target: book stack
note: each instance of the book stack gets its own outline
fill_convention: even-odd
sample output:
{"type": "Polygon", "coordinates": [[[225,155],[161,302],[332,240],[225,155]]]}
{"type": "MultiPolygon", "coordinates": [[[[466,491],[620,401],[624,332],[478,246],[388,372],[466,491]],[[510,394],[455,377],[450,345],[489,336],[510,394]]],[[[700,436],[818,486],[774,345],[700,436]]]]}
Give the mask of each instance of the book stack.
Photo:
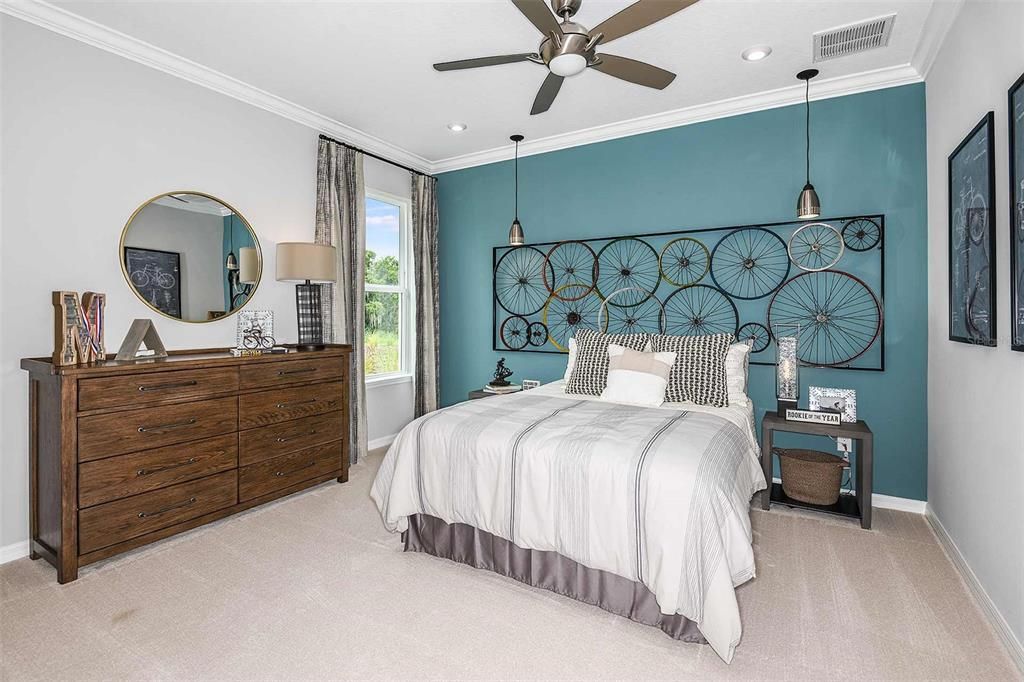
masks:
{"type": "Polygon", "coordinates": [[[489,393],[502,394],[516,392],[520,391],[522,389],[521,385],[515,384],[510,384],[507,386],[496,387],[489,384],[484,386],[482,390],[489,393]]]}

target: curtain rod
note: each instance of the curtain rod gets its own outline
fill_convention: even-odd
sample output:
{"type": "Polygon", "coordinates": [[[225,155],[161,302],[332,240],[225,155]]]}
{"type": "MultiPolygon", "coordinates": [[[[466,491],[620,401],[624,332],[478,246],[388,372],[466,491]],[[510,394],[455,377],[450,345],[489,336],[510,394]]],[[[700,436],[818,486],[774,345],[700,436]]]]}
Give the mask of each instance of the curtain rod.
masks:
{"type": "Polygon", "coordinates": [[[319,138],[345,147],[352,150],[405,170],[411,173],[433,178],[433,176],[429,174],[381,156],[340,140],[332,138],[324,134],[320,134],[319,138]]]}

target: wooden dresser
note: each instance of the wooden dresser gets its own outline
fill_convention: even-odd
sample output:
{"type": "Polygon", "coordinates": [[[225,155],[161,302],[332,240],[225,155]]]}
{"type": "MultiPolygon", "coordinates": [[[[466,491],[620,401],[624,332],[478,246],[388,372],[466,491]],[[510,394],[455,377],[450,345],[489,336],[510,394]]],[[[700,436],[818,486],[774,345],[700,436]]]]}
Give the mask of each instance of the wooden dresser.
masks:
{"type": "Polygon", "coordinates": [[[20,366],[29,372],[31,558],[44,557],[56,567],[60,584],[76,580],[79,567],[224,517],[331,479],[347,482],[349,465],[348,410],[350,346],[329,346],[324,350],[237,359],[224,350],[177,351],[165,359],[128,363],[109,360],[85,366],[55,367],[49,359],[23,359],[20,366]]]}

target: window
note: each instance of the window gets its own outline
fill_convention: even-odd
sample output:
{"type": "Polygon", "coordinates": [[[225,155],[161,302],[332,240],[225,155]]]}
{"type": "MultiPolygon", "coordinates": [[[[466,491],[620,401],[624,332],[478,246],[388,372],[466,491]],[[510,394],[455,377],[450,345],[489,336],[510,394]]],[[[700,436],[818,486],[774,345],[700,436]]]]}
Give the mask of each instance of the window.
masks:
{"type": "Polygon", "coordinates": [[[365,371],[368,381],[411,374],[411,345],[413,340],[410,312],[410,277],[408,271],[411,264],[411,247],[408,228],[409,216],[409,203],[407,199],[367,189],[366,198],[366,256],[364,328],[365,334],[365,371]]]}

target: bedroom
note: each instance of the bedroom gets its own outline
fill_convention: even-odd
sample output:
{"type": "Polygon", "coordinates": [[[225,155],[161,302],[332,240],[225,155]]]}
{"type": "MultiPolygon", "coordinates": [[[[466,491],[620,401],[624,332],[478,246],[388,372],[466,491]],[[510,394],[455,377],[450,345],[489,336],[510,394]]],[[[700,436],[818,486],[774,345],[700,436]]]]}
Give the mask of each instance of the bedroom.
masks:
{"type": "MultiPolygon", "coordinates": [[[[783,678],[1020,678],[1024,669],[1024,513],[1014,497],[1024,477],[1024,336],[1014,316],[1021,177],[1010,110],[1022,95],[1024,3],[976,1],[658,2],[640,25],[602,24],[631,5],[627,0],[584,0],[568,21],[605,36],[594,49],[655,65],[650,88],[587,66],[547,94],[544,61],[549,2],[87,3],[22,1],[0,3],[2,198],[0,241],[1,472],[0,477],[0,637],[5,678],[783,678]],[[849,273],[865,286],[844,341],[816,347],[801,333],[795,362],[777,360],[779,329],[747,351],[746,388],[694,402],[693,352],[716,371],[711,393],[721,394],[727,352],[678,340],[773,326],[797,283],[849,273]],[[766,512],[759,488],[784,475],[771,447],[844,456],[831,436],[857,425],[826,426],[775,417],[769,444],[762,419],[780,406],[779,367],[795,368],[797,408],[808,410],[811,388],[855,390],[857,418],[869,427],[839,473],[847,518],[773,502],[766,512]],[[58,365],[53,292],[105,293],[101,309],[72,294],[108,354],[165,347],[171,356],[58,365]],[[705,498],[692,466],[721,439],[740,480],[698,523],[723,543],[695,548],[683,501],[705,498]],[[612,341],[649,364],[674,353],[657,407],[634,405],[645,381],[608,368],[612,341]],[[885,24],[879,47],[817,60],[815,35],[862,22],[885,24]],[[190,253],[178,231],[147,239],[146,219],[170,213],[207,221],[215,241],[190,253]],[[677,329],[694,292],[704,292],[729,313],[705,335],[677,329]],[[647,336],[589,341],[574,389],[566,349],[574,333],[630,327],[647,336]],[[679,607],[679,589],[718,551],[729,557],[695,599],[709,608],[679,607]],[[969,187],[949,170],[984,133],[989,165],[969,187]],[[537,389],[475,400],[503,358],[513,384],[539,380],[537,389]],[[434,63],[537,51],[540,61],[438,71],[434,63]],[[974,284],[990,284],[981,317],[952,264],[962,242],[974,284]],[[817,223],[827,256],[794,254],[797,229],[817,223]],[[194,303],[202,255],[215,254],[214,297],[194,303]],[[727,265],[733,242],[757,234],[780,260],[751,252],[727,265]],[[359,344],[256,356],[252,350],[345,340],[359,344]],[[797,214],[806,183],[814,184],[821,215],[797,214]],[[979,196],[990,213],[965,215],[957,203],[979,196]],[[683,247],[685,276],[662,262],[683,247]],[[492,551],[440,558],[468,542],[492,551]],[[537,301],[507,298],[502,277],[537,301]],[[631,397],[598,399],[607,384],[631,397]],[[398,535],[412,515],[417,533],[398,535]]],[[[89,336],[70,338],[80,355],[99,354],[89,336]]]]}

